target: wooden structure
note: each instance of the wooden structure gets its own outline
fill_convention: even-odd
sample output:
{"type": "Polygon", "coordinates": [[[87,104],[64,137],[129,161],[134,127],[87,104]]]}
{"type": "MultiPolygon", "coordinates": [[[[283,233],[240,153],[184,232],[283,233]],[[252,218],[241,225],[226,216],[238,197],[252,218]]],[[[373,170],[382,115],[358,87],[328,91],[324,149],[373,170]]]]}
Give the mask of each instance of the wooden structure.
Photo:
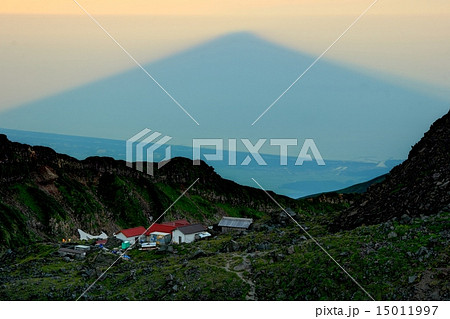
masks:
{"type": "Polygon", "coordinates": [[[227,217],[223,217],[221,221],[220,221],[218,225],[221,229],[223,233],[225,233],[231,231],[243,231],[248,230],[250,226],[253,222],[253,219],[247,218],[227,217]]]}

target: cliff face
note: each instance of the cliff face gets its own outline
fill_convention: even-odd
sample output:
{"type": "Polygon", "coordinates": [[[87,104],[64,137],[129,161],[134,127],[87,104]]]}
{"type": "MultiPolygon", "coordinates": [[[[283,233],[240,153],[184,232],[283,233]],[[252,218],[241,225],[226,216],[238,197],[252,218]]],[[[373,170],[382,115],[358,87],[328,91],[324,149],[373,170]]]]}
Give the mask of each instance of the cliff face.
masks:
{"type": "MultiPolygon", "coordinates": [[[[82,161],[60,154],[49,148],[43,147],[34,147],[9,141],[5,135],[0,135],[0,213],[2,222],[0,224],[0,246],[20,244],[36,240],[58,239],[77,235],[77,227],[94,234],[103,230],[110,234],[124,227],[147,226],[162,214],[178,196],[198,178],[196,185],[165,215],[165,219],[176,218],[187,218],[192,221],[215,222],[223,215],[230,214],[257,217],[274,209],[274,205],[262,191],[253,188],[241,186],[231,181],[223,179],[209,166],[202,162],[200,166],[193,166],[191,160],[176,157],[158,171],[155,167],[155,176],[150,176],[127,167],[125,161],[117,161],[111,158],[92,157],[82,161]]],[[[278,199],[283,202],[291,200],[280,196],[278,199]]]]}
{"type": "Polygon", "coordinates": [[[412,147],[407,160],[393,169],[387,176],[384,182],[371,186],[363,196],[337,219],[332,227],[336,229],[349,229],[365,224],[375,224],[386,221],[394,217],[402,217],[406,218],[423,215],[430,215],[450,211],[450,112],[432,124],[431,128],[418,143],[412,147]]]}
{"type": "MultiPolygon", "coordinates": [[[[224,215],[258,218],[277,209],[268,196],[258,189],[242,186],[220,177],[213,168],[202,162],[197,166],[192,165],[192,161],[182,158],[173,159],[159,170],[155,166],[155,175],[151,176],[127,167],[125,162],[109,158],[93,157],[80,161],[45,147],[34,147],[9,141],[5,135],[0,135],[0,247],[42,240],[53,240],[77,235],[76,228],[95,233],[105,231],[110,234],[124,227],[147,226],[164,212],[181,193],[199,177],[197,184],[162,219],[186,218],[193,222],[215,223],[224,215]]],[[[370,187],[366,193],[351,200],[351,207],[340,214],[331,225],[332,230],[349,229],[365,224],[379,224],[395,217],[429,215],[450,210],[450,113],[435,122],[424,136],[412,149],[407,160],[393,169],[383,182],[370,187]]],[[[305,201],[297,201],[273,194],[282,205],[300,209],[305,201]]]]}

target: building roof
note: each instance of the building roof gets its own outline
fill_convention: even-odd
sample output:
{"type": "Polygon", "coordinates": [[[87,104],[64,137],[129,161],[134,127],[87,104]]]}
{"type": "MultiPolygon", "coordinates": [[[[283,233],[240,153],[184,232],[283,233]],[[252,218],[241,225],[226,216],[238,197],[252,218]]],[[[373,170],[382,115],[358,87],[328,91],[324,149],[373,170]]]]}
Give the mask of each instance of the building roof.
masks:
{"type": "Polygon", "coordinates": [[[245,228],[246,229],[253,223],[253,219],[245,218],[227,217],[223,217],[221,221],[219,222],[218,226],[221,227],[241,228],[245,228]]]}
{"type": "Polygon", "coordinates": [[[146,230],[147,229],[142,226],[137,227],[128,229],[124,229],[118,232],[116,235],[120,233],[121,233],[127,238],[139,236],[143,234],[146,230]]]}
{"type": "Polygon", "coordinates": [[[90,250],[91,247],[86,245],[76,245],[75,247],[74,245],[74,249],[83,250],[90,250]]]}
{"type": "Polygon", "coordinates": [[[155,222],[144,234],[148,236],[150,233],[157,232],[166,233],[170,234],[176,228],[175,226],[160,224],[156,224],[155,222]]]}
{"type": "Polygon", "coordinates": [[[162,223],[162,225],[166,225],[178,227],[183,226],[189,225],[190,223],[185,219],[180,219],[182,220],[171,221],[162,223]]]}
{"type": "Polygon", "coordinates": [[[102,239],[104,240],[100,240],[96,241],[96,245],[105,245],[106,244],[108,240],[106,239],[102,239]]]}
{"type": "Polygon", "coordinates": [[[70,248],[60,248],[58,251],[58,253],[64,253],[76,255],[85,255],[86,253],[85,251],[72,249],[70,248]]]}
{"type": "Polygon", "coordinates": [[[193,225],[189,225],[178,227],[177,230],[178,230],[184,234],[187,235],[189,234],[200,233],[204,232],[206,229],[206,227],[201,224],[191,224],[193,225]]]}

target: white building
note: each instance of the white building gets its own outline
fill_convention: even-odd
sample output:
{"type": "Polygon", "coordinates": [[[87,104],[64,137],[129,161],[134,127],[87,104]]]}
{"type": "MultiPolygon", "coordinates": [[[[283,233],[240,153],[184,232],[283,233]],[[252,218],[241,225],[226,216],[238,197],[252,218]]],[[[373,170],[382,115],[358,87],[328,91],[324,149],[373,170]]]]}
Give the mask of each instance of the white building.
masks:
{"type": "Polygon", "coordinates": [[[146,230],[147,229],[142,226],[141,226],[133,228],[129,229],[125,229],[120,231],[114,235],[117,238],[123,241],[129,241],[132,246],[139,238],[142,235],[141,239],[144,240],[145,238],[144,232],[145,234],[146,230]]]}
{"type": "Polygon", "coordinates": [[[191,224],[193,225],[188,225],[179,227],[172,231],[172,242],[177,244],[186,243],[190,243],[196,240],[196,238],[202,238],[210,236],[210,234],[206,232],[206,227],[200,224],[191,224]]]}

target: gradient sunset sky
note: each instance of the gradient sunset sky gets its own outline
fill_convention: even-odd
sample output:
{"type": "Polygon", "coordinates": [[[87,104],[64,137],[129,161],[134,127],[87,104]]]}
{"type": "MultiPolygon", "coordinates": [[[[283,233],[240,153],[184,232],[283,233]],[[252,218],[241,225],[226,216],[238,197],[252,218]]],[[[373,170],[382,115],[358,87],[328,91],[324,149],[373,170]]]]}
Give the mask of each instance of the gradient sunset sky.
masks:
{"type": "MultiPolygon", "coordinates": [[[[249,31],[271,41],[317,56],[342,33],[349,24],[371,4],[374,0],[219,0],[127,0],[78,0],[79,4],[89,12],[141,63],[148,63],[223,34],[239,31],[249,31]]],[[[3,91],[0,97],[0,111],[9,108],[134,67],[134,63],[95,25],[73,0],[2,0],[0,6],[0,83],[3,91]]],[[[342,40],[327,53],[326,58],[363,69],[419,82],[424,84],[424,89],[430,87],[433,93],[449,98],[450,80],[450,2],[446,0],[398,0],[394,1],[380,0],[342,40]]]]}

